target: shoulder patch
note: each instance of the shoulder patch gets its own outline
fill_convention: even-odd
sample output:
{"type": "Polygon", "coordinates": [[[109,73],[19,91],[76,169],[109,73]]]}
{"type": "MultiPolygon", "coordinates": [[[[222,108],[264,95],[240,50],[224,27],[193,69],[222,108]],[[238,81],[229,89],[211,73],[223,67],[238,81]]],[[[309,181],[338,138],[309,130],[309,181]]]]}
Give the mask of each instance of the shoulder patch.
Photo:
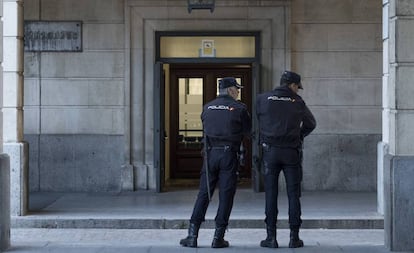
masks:
{"type": "Polygon", "coordinates": [[[207,107],[207,109],[212,110],[227,110],[231,111],[235,109],[236,108],[228,106],[226,105],[211,105],[207,107]]]}
{"type": "Polygon", "coordinates": [[[293,99],[289,97],[284,97],[274,96],[271,96],[267,97],[268,100],[279,101],[295,102],[295,99],[293,99]]]}

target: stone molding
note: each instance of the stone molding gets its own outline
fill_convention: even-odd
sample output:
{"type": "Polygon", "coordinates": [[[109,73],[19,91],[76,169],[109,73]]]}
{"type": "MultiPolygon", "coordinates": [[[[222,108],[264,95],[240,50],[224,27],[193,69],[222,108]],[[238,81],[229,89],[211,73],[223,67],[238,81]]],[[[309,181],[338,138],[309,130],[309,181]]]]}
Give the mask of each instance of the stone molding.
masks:
{"type": "MultiPolygon", "coordinates": [[[[155,31],[259,31],[261,35],[261,80],[262,86],[260,90],[270,89],[273,83],[278,83],[279,76],[272,73],[280,73],[290,66],[290,38],[289,34],[290,12],[290,1],[275,1],[265,6],[250,5],[243,1],[238,2],[232,1],[220,1],[220,8],[215,10],[213,19],[210,13],[200,12],[194,12],[189,16],[187,9],[177,2],[169,3],[162,1],[152,1],[149,7],[148,1],[134,0],[127,0],[125,4],[125,128],[125,137],[126,135],[124,164],[133,166],[135,172],[147,170],[145,182],[140,179],[133,184],[140,189],[156,189],[156,181],[153,162],[154,157],[153,128],[153,79],[155,59],[155,31]],[[196,17],[198,22],[193,22],[196,17]]],[[[135,179],[142,178],[142,175],[133,175],[135,179]]]]}
{"type": "Polygon", "coordinates": [[[4,143],[4,152],[8,154],[10,158],[10,215],[15,216],[22,216],[26,214],[28,210],[28,200],[29,196],[28,189],[28,167],[29,159],[28,155],[29,153],[28,149],[29,149],[28,143],[24,142],[18,143],[4,143]]]}

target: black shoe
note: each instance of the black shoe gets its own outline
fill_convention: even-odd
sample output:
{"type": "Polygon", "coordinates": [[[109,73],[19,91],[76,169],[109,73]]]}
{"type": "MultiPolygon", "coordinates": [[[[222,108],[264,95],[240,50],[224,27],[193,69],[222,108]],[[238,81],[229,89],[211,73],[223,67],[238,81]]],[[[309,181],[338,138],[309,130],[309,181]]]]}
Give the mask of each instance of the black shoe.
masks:
{"type": "Polygon", "coordinates": [[[185,238],[180,240],[180,245],[184,246],[185,247],[189,247],[196,248],[197,246],[197,242],[199,227],[201,226],[190,223],[188,231],[188,236],[185,238]]]}
{"type": "Polygon", "coordinates": [[[266,239],[261,241],[260,244],[261,247],[274,248],[278,248],[278,243],[276,239],[276,228],[274,227],[267,227],[267,235],[266,239]]]}
{"type": "Polygon", "coordinates": [[[215,248],[224,248],[229,247],[229,242],[223,239],[220,239],[214,238],[212,242],[212,246],[210,247],[215,248]]]}
{"type": "Polygon", "coordinates": [[[180,240],[180,245],[185,246],[183,247],[188,247],[197,248],[197,237],[188,236],[185,238],[180,240]]]}
{"type": "Polygon", "coordinates": [[[225,240],[224,239],[224,235],[226,228],[224,227],[219,227],[221,228],[216,228],[214,236],[211,247],[214,248],[224,248],[229,247],[229,242],[225,240]]]}
{"type": "Polygon", "coordinates": [[[296,240],[292,239],[290,239],[289,246],[289,248],[297,248],[304,247],[304,244],[302,240],[300,239],[296,240]]]}
{"type": "Polygon", "coordinates": [[[291,229],[290,235],[289,248],[297,248],[304,247],[304,243],[303,242],[299,237],[299,229],[293,229],[292,231],[291,229]]]}
{"type": "Polygon", "coordinates": [[[278,248],[278,244],[277,240],[276,240],[272,238],[266,238],[266,239],[261,241],[260,244],[261,247],[274,248],[278,248]]]}

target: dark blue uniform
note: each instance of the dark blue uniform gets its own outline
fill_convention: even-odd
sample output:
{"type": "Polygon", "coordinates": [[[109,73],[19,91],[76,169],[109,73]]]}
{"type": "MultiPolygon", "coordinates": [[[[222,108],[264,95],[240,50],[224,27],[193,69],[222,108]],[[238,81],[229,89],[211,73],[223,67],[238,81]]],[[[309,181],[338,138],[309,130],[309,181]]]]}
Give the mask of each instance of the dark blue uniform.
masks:
{"type": "Polygon", "coordinates": [[[265,211],[266,217],[265,221],[268,227],[276,227],[278,211],[277,205],[278,187],[278,178],[281,171],[283,171],[286,181],[289,204],[289,223],[291,229],[298,229],[302,223],[300,199],[301,190],[300,186],[302,178],[301,157],[302,142],[305,136],[311,133],[316,126],[316,122],[312,114],[301,97],[294,92],[285,84],[273,90],[259,95],[256,102],[256,113],[259,121],[260,133],[260,143],[263,153],[263,168],[266,199],[266,204],[265,211]]]}
{"type": "MultiPolygon", "coordinates": [[[[217,184],[219,188],[219,205],[215,219],[217,228],[223,228],[227,227],[233,204],[237,181],[237,170],[238,166],[237,153],[244,135],[249,135],[251,130],[251,119],[246,107],[243,103],[237,101],[228,95],[221,95],[214,100],[208,103],[203,107],[203,111],[201,117],[203,124],[204,134],[207,135],[208,151],[208,163],[210,196],[212,195],[217,184]]],[[[207,208],[209,204],[206,175],[206,165],[205,162],[201,172],[199,192],[190,221],[198,227],[204,221],[207,208]]]]}

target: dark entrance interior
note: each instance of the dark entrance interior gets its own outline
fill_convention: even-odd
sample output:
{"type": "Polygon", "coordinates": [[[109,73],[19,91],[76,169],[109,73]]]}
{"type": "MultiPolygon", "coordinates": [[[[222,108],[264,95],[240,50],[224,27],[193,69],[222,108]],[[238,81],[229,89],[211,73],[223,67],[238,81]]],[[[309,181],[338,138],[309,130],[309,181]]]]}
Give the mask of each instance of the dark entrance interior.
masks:
{"type": "MultiPolygon", "coordinates": [[[[172,180],[183,179],[199,179],[202,162],[201,150],[202,146],[202,126],[200,116],[202,110],[202,106],[216,97],[218,80],[224,77],[231,76],[235,77],[244,87],[241,91],[239,99],[246,104],[251,114],[252,102],[252,68],[250,64],[171,64],[170,67],[170,130],[167,134],[170,141],[169,149],[170,157],[170,177],[172,180]]],[[[248,180],[251,178],[251,141],[245,141],[244,145],[247,151],[245,166],[240,168],[240,178],[248,180]]]]}

